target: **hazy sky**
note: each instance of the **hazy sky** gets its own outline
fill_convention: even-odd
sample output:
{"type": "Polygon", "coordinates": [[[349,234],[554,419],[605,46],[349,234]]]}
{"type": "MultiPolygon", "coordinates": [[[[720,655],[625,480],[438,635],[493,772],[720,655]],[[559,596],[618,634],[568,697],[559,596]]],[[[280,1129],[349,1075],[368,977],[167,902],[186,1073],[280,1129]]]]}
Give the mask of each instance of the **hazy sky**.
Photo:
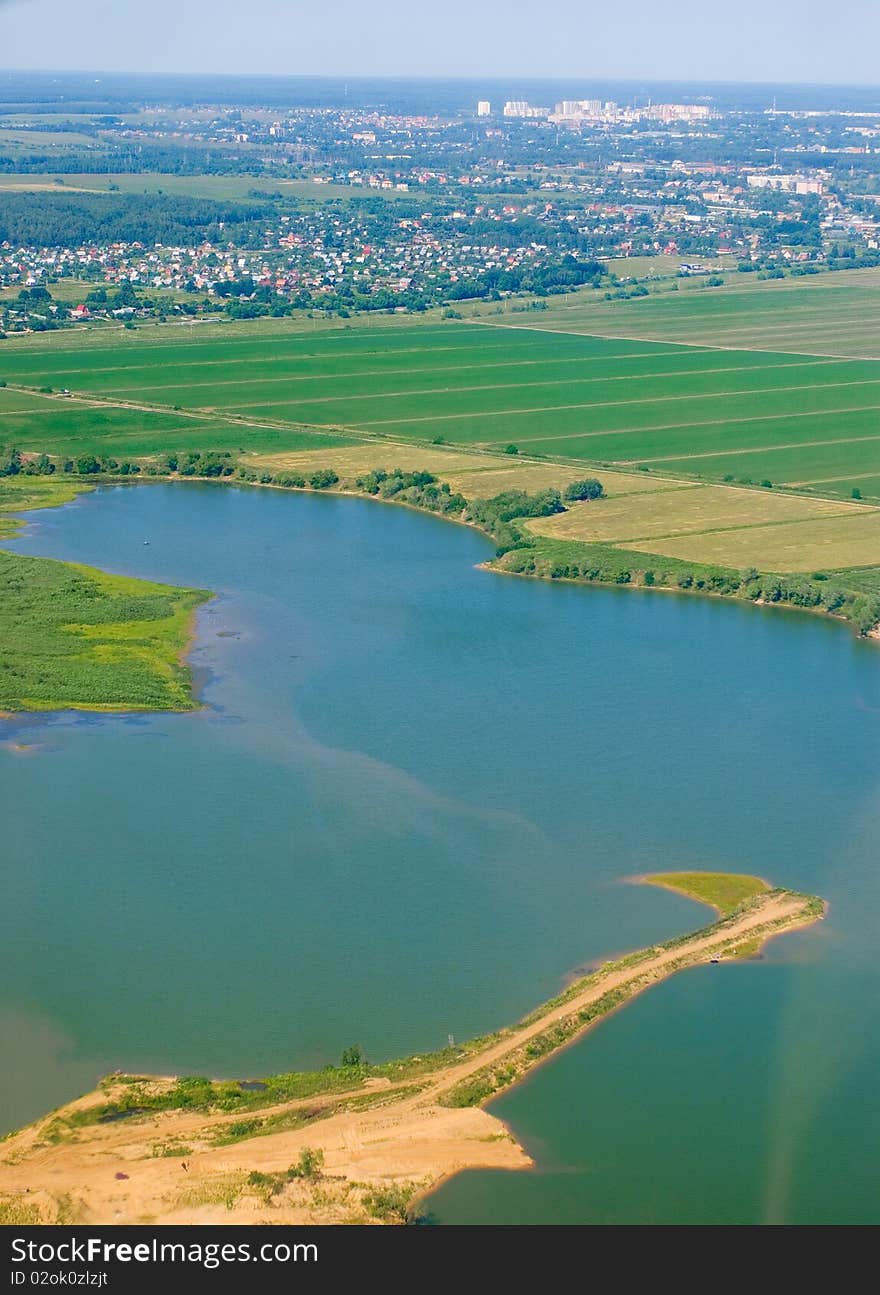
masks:
{"type": "Polygon", "coordinates": [[[0,0],[0,67],[11,69],[142,71],[262,72],[280,74],[623,77],[666,79],[801,81],[876,84],[880,79],[880,2],[871,0],[737,0],[731,4],[712,4],[702,0],[551,0],[526,5],[517,0],[251,0],[0,0]]]}

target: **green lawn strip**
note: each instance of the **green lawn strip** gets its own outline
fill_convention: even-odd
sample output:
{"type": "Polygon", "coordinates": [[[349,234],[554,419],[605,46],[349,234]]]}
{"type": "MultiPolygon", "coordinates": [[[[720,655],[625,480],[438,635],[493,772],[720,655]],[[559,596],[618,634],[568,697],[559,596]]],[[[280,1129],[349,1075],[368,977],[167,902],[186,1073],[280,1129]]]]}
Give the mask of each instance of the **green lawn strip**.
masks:
{"type": "Polygon", "coordinates": [[[198,1076],[182,1077],[168,1084],[143,1076],[109,1075],[100,1085],[108,1095],[108,1101],[55,1116],[48,1127],[47,1140],[61,1140],[77,1129],[121,1119],[147,1117],[164,1111],[189,1110],[205,1113],[241,1113],[248,1118],[220,1126],[217,1136],[226,1142],[299,1125],[339,1109],[340,1103],[322,1103],[317,1107],[281,1112],[265,1118],[249,1114],[303,1100],[339,1096],[349,1108],[391,1100],[404,1087],[407,1095],[417,1090],[419,1079],[487,1047],[501,1039],[501,1032],[458,1045],[373,1065],[361,1058],[353,1065],[330,1066],[314,1071],[280,1073],[255,1081],[220,1081],[198,1076]],[[366,1080],[387,1079],[394,1087],[392,1091],[384,1087],[365,1090],[366,1080]]]}

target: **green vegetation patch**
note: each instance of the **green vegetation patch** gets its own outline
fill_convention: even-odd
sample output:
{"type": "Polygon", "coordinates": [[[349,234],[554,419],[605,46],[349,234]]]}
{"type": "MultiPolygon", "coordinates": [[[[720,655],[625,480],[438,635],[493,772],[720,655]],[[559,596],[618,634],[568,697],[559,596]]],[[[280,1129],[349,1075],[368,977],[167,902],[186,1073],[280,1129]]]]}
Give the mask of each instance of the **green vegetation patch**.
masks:
{"type": "MultiPolygon", "coordinates": [[[[194,710],[190,671],[182,660],[191,635],[193,612],[211,596],[204,591],[183,589],[105,573],[88,567],[0,551],[0,712],[66,709],[115,710],[194,710]]],[[[0,477],[0,536],[12,535],[22,523],[11,514],[68,503],[91,486],[75,477],[21,473],[0,477]]]]}
{"type": "Polygon", "coordinates": [[[112,710],[194,710],[190,671],[180,661],[190,636],[192,613],[210,595],[107,574],[81,566],[0,552],[0,710],[19,711],[77,708],[112,710]]]}
{"type": "Polygon", "coordinates": [[[53,480],[47,477],[31,476],[5,477],[0,476],[0,537],[9,536],[19,529],[23,523],[8,514],[36,509],[59,506],[72,501],[79,494],[90,487],[68,480],[53,480]]]}
{"type": "Polygon", "coordinates": [[[639,880],[645,884],[657,886],[674,891],[716,909],[720,915],[724,916],[732,912],[747,900],[766,892],[771,888],[761,879],[750,875],[708,872],[672,872],[646,875],[639,880]]]}

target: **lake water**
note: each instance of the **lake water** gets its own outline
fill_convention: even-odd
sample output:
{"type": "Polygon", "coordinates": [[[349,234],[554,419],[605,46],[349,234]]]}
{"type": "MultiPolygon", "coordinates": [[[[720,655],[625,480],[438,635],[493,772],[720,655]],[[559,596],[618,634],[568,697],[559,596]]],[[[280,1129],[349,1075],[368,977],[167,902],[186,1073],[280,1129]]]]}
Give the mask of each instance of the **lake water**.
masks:
{"type": "Polygon", "coordinates": [[[491,550],[480,536],[437,519],[363,501],[206,486],[163,484],[105,489],[36,518],[12,548],[219,592],[200,614],[195,656],[207,708],[194,715],[33,717],[0,726],[4,894],[0,920],[0,1127],[11,1128],[87,1088],[109,1068],[248,1077],[335,1061],[355,1041],[374,1059],[435,1047],[509,1022],[558,989],[578,966],[703,925],[707,910],[669,894],[619,883],[636,872],[684,868],[744,870],[827,897],[832,912],[820,927],[776,941],[761,962],[692,970],[650,991],[494,1105],[538,1161],[535,1173],[465,1173],[439,1189],[429,1205],[439,1222],[848,1222],[880,1219],[880,968],[880,652],[829,621],[711,601],[500,578],[474,568],[491,550]]]}

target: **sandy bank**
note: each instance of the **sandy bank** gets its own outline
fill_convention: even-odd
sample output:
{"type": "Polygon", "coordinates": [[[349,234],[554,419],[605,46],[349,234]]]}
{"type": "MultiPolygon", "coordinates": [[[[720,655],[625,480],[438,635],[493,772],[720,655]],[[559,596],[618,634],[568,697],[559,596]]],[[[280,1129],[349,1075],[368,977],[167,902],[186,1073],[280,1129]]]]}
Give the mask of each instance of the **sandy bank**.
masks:
{"type": "MultiPolygon", "coordinates": [[[[681,968],[731,957],[741,946],[757,947],[779,933],[810,924],[823,914],[820,901],[788,891],[771,890],[748,902],[726,918],[688,936],[601,966],[517,1024],[443,1067],[399,1083],[354,1075],[350,1090],[258,1109],[273,1131],[239,1138],[241,1114],[174,1109],[77,1127],[76,1116],[131,1091],[122,1078],[76,1101],[7,1139],[0,1148],[0,1222],[127,1223],[376,1222],[376,1193],[395,1186],[414,1196],[425,1194],[450,1175],[468,1168],[526,1169],[532,1162],[504,1124],[481,1107],[490,1096],[515,1083],[610,1012],[681,968]],[[318,1177],[287,1179],[286,1172],[306,1147],[322,1151],[324,1162],[318,1177]],[[255,1172],[271,1181],[248,1180],[255,1172]]],[[[173,1081],[152,1079],[153,1092],[173,1081]]]]}

